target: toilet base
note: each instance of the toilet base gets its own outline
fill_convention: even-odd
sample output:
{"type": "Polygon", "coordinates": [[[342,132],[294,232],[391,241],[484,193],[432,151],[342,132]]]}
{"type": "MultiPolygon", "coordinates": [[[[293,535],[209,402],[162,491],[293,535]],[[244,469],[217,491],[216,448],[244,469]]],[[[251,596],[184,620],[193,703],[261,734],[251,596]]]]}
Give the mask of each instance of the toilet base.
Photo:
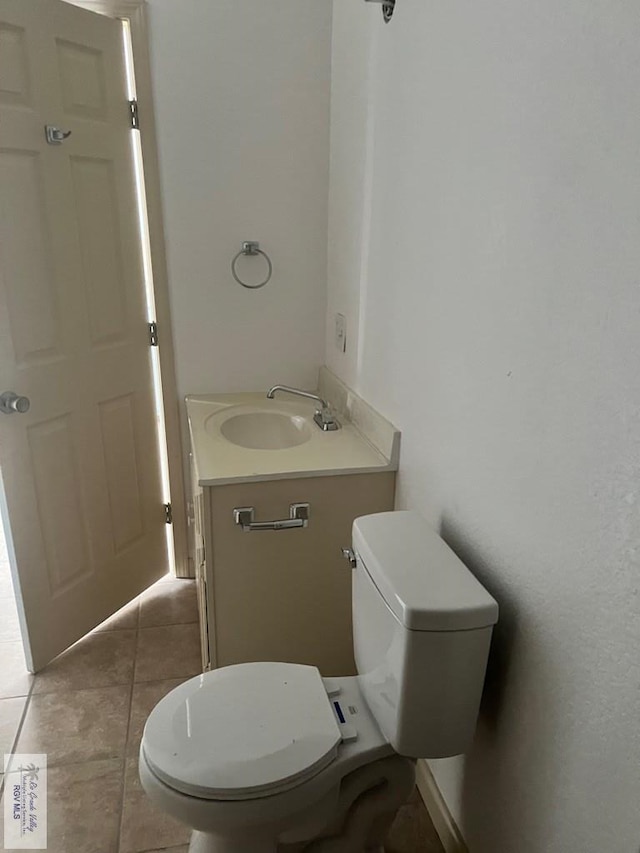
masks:
{"type": "MultiPolygon", "coordinates": [[[[383,845],[399,809],[409,798],[415,785],[415,760],[395,755],[363,766],[344,777],[341,784],[338,804],[334,819],[321,835],[298,849],[307,853],[378,853],[384,850],[383,845]]],[[[286,846],[278,847],[278,853],[294,853],[286,846]]]]}
{"type": "Polygon", "coordinates": [[[225,839],[205,832],[193,831],[188,853],[384,853],[383,845],[399,808],[409,798],[415,783],[415,761],[398,756],[392,756],[361,767],[343,778],[333,818],[320,834],[306,840],[287,843],[286,832],[277,839],[244,836],[225,839]]]}

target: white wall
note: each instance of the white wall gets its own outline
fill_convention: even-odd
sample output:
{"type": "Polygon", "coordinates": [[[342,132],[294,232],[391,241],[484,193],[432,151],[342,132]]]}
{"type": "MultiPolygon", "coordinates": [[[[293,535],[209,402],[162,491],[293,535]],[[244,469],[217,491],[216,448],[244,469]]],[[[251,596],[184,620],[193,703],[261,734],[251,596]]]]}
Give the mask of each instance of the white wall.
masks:
{"type": "Polygon", "coordinates": [[[356,0],[338,0],[334,5],[329,271],[328,365],[403,431],[398,505],[422,511],[500,600],[502,610],[476,743],[466,759],[436,763],[436,776],[474,853],[637,853],[640,846],[640,308],[640,18],[635,0],[554,0],[427,3],[423,0],[399,0],[392,24],[382,24],[379,7],[356,0]],[[347,312],[351,347],[342,357],[331,343],[334,310],[347,312]]]}
{"type": "MultiPolygon", "coordinates": [[[[281,381],[314,388],[323,354],[326,283],[329,76],[330,66],[331,4],[326,0],[148,0],[155,101],[179,393],[256,390],[281,381]],[[259,240],[274,262],[273,282],[259,291],[244,290],[232,280],[229,264],[245,239],[259,240]]],[[[242,272],[256,283],[265,269],[263,262],[240,260],[242,272]]]]}

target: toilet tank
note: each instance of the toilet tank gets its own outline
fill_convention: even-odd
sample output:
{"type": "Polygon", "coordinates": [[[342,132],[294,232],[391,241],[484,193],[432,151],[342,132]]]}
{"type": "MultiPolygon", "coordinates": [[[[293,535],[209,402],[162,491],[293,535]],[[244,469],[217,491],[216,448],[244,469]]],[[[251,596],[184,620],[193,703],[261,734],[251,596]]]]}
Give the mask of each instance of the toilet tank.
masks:
{"type": "Polygon", "coordinates": [[[356,518],[353,527],[353,549],[357,560],[353,576],[353,623],[355,656],[362,692],[384,735],[399,754],[416,758],[439,758],[459,754],[467,750],[475,730],[493,627],[498,618],[498,604],[434,530],[417,513],[408,511],[380,513],[356,518]]]}

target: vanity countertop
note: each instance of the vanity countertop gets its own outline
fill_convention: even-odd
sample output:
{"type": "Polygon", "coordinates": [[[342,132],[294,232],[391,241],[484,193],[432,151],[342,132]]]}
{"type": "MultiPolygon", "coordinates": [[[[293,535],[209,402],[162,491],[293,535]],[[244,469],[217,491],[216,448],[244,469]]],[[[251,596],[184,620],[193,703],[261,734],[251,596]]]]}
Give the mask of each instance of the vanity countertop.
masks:
{"type": "Polygon", "coordinates": [[[191,395],[186,398],[186,404],[195,472],[200,486],[208,486],[268,480],[379,472],[397,470],[397,452],[389,459],[351,423],[347,421],[336,431],[324,432],[312,422],[316,407],[313,402],[302,399],[267,399],[265,393],[254,393],[191,395]],[[281,449],[257,449],[238,445],[224,436],[223,426],[238,414],[255,414],[271,413],[288,416],[301,425],[307,437],[299,444],[281,449]]]}

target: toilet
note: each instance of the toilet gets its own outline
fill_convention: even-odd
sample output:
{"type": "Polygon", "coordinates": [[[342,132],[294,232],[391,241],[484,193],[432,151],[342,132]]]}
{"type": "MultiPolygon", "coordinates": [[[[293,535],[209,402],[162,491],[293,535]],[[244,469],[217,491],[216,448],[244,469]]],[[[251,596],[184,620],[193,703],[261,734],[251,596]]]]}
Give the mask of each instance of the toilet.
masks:
{"type": "Polygon", "coordinates": [[[193,829],[188,853],[299,853],[356,853],[380,851],[395,815],[414,787],[416,758],[440,758],[464,752],[473,740],[492,632],[498,617],[498,604],[431,527],[415,512],[385,512],[355,519],[350,556],[353,569],[353,642],[358,675],[323,679],[316,667],[282,662],[243,663],[207,672],[178,686],[159,702],[147,720],[140,748],[139,768],[142,786],[158,807],[193,829]]]}

